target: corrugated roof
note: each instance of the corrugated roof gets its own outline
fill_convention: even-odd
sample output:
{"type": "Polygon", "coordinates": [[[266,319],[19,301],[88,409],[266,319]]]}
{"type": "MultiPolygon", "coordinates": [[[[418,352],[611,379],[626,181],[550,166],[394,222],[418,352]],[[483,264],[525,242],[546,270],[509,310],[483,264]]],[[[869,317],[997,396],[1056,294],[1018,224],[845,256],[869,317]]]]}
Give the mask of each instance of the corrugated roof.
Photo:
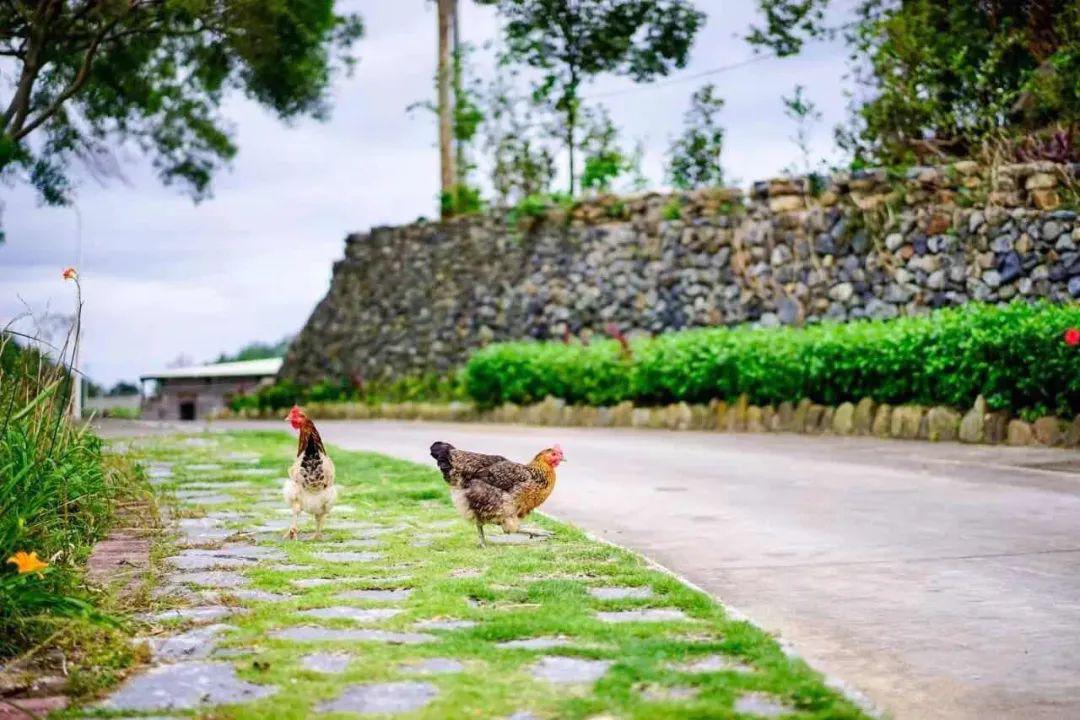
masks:
{"type": "Polygon", "coordinates": [[[250,377],[264,377],[276,375],[283,362],[282,357],[248,361],[220,363],[180,368],[173,368],[151,373],[147,373],[140,376],[140,380],[174,379],[181,378],[250,377]]]}

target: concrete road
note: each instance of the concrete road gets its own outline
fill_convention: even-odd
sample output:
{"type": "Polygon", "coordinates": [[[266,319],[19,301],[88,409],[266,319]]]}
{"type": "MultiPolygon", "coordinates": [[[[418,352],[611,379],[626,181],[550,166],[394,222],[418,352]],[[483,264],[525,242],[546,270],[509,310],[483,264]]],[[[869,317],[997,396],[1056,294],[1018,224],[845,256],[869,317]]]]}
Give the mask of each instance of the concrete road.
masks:
{"type": "Polygon", "coordinates": [[[1057,450],[1004,448],[787,435],[744,435],[611,429],[575,429],[384,422],[322,422],[319,426],[325,440],[347,448],[373,450],[431,464],[426,448],[435,440],[524,460],[550,443],[561,442],[568,458],[545,510],[607,539],[640,552],[700,586],[782,638],[813,665],[866,695],[889,716],[906,719],[1080,718],[1080,453],[1057,450]]]}

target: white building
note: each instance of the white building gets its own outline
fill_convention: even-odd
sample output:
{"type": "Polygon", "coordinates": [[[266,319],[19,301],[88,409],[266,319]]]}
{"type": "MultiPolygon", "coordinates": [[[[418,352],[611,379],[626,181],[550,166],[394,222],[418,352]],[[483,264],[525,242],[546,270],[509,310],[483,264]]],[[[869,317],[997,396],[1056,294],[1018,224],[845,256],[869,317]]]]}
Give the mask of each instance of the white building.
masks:
{"type": "Polygon", "coordinates": [[[272,384],[283,362],[281,358],[222,363],[164,370],[139,376],[143,390],[142,419],[179,420],[192,420],[205,418],[226,407],[234,396],[252,392],[262,386],[272,384]]]}

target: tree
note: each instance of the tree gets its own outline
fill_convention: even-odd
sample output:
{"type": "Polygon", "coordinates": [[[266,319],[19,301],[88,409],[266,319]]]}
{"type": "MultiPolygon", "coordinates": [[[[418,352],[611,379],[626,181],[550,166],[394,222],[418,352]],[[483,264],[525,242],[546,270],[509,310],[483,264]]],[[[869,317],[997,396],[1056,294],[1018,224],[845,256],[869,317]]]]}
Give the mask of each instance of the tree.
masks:
{"type": "Polygon", "coordinates": [[[581,177],[581,189],[597,192],[610,192],[615,179],[624,174],[632,173],[637,169],[636,164],[640,162],[640,152],[626,152],[619,143],[619,130],[614,124],[606,108],[600,106],[583,109],[581,113],[582,132],[581,149],[584,159],[584,165],[581,177]]]}
{"type": "Polygon", "coordinates": [[[852,152],[856,162],[899,163],[924,162],[971,155],[1002,140],[1018,152],[1029,140],[1060,125],[1073,138],[1080,123],[1080,5],[1073,0],[862,0],[856,5],[854,22],[847,23],[847,13],[834,12],[829,0],[758,0],[765,22],[752,28],[747,40],[782,56],[798,53],[806,41],[842,33],[850,47],[856,80],[862,85],[869,100],[853,109],[852,123],[838,132],[841,144],[852,152]]]}
{"type": "Polygon", "coordinates": [[[602,73],[627,75],[637,82],[647,81],[685,66],[690,47],[705,17],[687,0],[608,0],[602,3],[579,0],[478,0],[481,4],[494,5],[506,22],[505,31],[509,58],[537,69],[541,75],[533,90],[537,99],[551,102],[555,110],[563,116],[564,144],[569,156],[569,189],[572,196],[576,188],[576,150],[581,106],[580,90],[582,83],[602,73]]]}
{"type": "Polygon", "coordinates": [[[121,380],[115,383],[108,391],[108,396],[112,397],[129,396],[138,395],[140,392],[139,386],[130,382],[121,380]]]}
{"type": "Polygon", "coordinates": [[[456,0],[437,0],[438,59],[437,70],[437,105],[439,136],[441,213],[444,218],[452,215],[452,203],[448,200],[452,197],[457,178],[454,161],[453,144],[453,106],[451,95],[455,72],[453,67],[455,52],[452,35],[456,14],[456,0]]]}
{"type": "Polygon", "coordinates": [[[275,343],[269,343],[257,341],[246,344],[238,351],[232,354],[221,353],[215,361],[217,363],[267,359],[284,357],[294,336],[287,336],[275,343]]]}
{"type": "Polygon", "coordinates": [[[540,134],[535,104],[515,91],[514,74],[505,75],[505,68],[501,68],[483,94],[484,110],[481,128],[485,151],[491,162],[491,183],[500,206],[510,206],[528,197],[548,193],[555,176],[555,158],[544,137],[540,134]]]}
{"type": "Polygon", "coordinates": [[[797,84],[791,96],[782,96],[785,115],[796,123],[796,133],[792,138],[800,153],[802,160],[802,168],[793,167],[790,171],[794,176],[800,172],[808,177],[814,172],[810,158],[809,136],[811,124],[821,121],[822,116],[815,103],[806,98],[804,85],[797,84]]]}
{"type": "Polygon", "coordinates": [[[715,85],[707,83],[692,94],[690,107],[684,116],[682,133],[670,146],[667,172],[669,181],[675,188],[686,190],[710,186],[721,186],[724,182],[723,170],[720,161],[724,137],[724,131],[717,118],[724,105],[724,100],[717,95],[715,85]]]}
{"type": "Polygon", "coordinates": [[[230,91],[240,92],[286,119],[303,115],[326,116],[328,86],[334,70],[352,64],[351,48],[363,31],[358,16],[335,14],[332,0],[250,0],[242,4],[217,0],[11,0],[0,5],[0,56],[7,58],[12,80],[11,92],[0,107],[0,178],[31,181],[47,204],[63,204],[71,201],[70,165],[79,159],[98,172],[108,172],[112,147],[127,144],[147,152],[164,184],[179,183],[197,200],[208,195],[213,172],[237,152],[231,134],[218,109],[230,91]]]}

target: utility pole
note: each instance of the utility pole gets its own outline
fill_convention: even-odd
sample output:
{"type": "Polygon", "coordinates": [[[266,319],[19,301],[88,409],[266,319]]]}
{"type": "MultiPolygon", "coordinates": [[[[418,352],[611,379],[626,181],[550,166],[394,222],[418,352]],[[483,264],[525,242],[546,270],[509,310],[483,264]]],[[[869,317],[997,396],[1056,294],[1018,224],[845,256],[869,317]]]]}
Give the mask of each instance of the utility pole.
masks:
{"type": "Polygon", "coordinates": [[[438,70],[437,74],[441,195],[441,214],[445,218],[452,214],[452,196],[456,175],[454,164],[453,141],[453,112],[451,100],[452,70],[452,32],[454,24],[455,0],[437,0],[438,16],[438,70]]]}

